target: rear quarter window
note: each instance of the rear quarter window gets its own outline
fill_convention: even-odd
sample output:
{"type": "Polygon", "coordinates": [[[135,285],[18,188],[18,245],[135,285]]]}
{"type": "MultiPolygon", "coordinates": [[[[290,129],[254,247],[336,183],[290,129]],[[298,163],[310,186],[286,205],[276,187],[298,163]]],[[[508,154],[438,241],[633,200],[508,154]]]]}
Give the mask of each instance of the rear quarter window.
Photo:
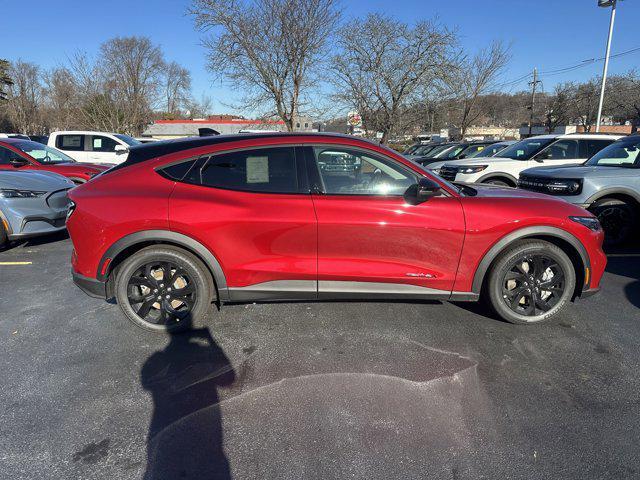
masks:
{"type": "Polygon", "coordinates": [[[56,147],[62,150],[75,151],[84,151],[84,135],[59,135],[56,139],[56,147]]]}

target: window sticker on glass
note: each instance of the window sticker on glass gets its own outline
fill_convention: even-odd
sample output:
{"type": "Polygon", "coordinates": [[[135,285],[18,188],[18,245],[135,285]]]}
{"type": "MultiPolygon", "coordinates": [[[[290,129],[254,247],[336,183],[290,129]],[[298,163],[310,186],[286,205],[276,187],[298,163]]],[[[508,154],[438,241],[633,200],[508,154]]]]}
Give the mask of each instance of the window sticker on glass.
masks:
{"type": "Polygon", "coordinates": [[[100,138],[94,138],[93,141],[93,147],[94,149],[98,149],[102,148],[102,139],[100,138]]]}
{"type": "Polygon", "coordinates": [[[246,162],[246,167],[247,183],[269,183],[269,179],[268,156],[258,156],[256,157],[247,157],[246,162]]]}

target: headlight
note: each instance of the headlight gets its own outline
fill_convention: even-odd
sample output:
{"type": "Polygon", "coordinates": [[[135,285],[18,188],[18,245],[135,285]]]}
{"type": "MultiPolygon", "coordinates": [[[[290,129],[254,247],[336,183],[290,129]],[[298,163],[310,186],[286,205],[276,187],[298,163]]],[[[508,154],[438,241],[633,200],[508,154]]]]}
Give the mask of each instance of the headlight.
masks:
{"type": "Polygon", "coordinates": [[[489,166],[487,165],[472,165],[468,166],[461,166],[457,167],[457,172],[463,174],[471,174],[480,172],[484,170],[489,166]]]}
{"type": "Polygon", "coordinates": [[[573,221],[582,225],[594,231],[599,231],[602,229],[600,223],[596,217],[578,216],[570,216],[569,218],[573,221]]]}
{"type": "Polygon", "coordinates": [[[581,189],[581,182],[578,180],[560,180],[549,182],[546,186],[547,190],[554,193],[577,194],[581,189]]]}
{"type": "Polygon", "coordinates": [[[40,197],[47,193],[46,191],[18,190],[20,189],[0,189],[0,198],[33,198],[40,197]]]}

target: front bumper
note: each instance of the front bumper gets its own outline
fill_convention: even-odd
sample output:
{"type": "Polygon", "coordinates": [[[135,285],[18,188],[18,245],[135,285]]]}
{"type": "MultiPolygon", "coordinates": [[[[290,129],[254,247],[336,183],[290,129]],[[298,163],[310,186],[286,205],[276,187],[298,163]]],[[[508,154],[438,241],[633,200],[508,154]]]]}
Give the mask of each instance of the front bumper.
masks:
{"type": "Polygon", "coordinates": [[[585,290],[584,289],[580,295],[580,298],[587,298],[596,294],[600,292],[600,287],[598,286],[599,287],[592,288],[585,290]]]}
{"type": "Polygon", "coordinates": [[[73,282],[84,292],[88,295],[92,297],[97,298],[106,299],[106,283],[93,278],[86,277],[76,272],[72,271],[73,282]]]}

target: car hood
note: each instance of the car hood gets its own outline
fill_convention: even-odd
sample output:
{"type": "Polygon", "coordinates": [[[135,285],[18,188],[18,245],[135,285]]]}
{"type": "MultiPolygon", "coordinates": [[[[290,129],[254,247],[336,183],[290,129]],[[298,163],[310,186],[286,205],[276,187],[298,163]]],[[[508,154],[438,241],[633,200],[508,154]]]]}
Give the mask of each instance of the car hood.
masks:
{"type": "Polygon", "coordinates": [[[455,160],[451,160],[443,161],[436,158],[436,162],[429,164],[428,167],[430,169],[440,168],[445,165],[457,166],[459,165],[463,166],[470,165],[479,165],[486,164],[488,161],[492,164],[497,164],[517,161],[515,160],[506,158],[488,157],[473,157],[475,158],[470,158],[455,160]]]}
{"type": "Polygon", "coordinates": [[[524,170],[520,175],[526,175],[545,178],[561,178],[565,179],[570,178],[598,178],[627,177],[631,174],[630,169],[621,167],[588,166],[582,165],[566,165],[555,167],[537,167],[524,170]]]}
{"type": "Polygon", "coordinates": [[[58,163],[54,165],[57,168],[61,168],[65,170],[79,170],[90,171],[95,173],[99,173],[105,171],[113,166],[113,164],[86,163],[84,162],[66,162],[64,163],[58,163]]]}
{"type": "Polygon", "coordinates": [[[72,181],[56,173],[45,171],[0,171],[0,188],[32,190],[41,191],[51,191],[72,188],[74,185],[72,181]]]}
{"type": "Polygon", "coordinates": [[[469,183],[468,185],[477,191],[476,197],[493,198],[525,198],[548,199],[552,198],[547,195],[520,189],[499,186],[495,185],[485,184],[469,183]]]}

